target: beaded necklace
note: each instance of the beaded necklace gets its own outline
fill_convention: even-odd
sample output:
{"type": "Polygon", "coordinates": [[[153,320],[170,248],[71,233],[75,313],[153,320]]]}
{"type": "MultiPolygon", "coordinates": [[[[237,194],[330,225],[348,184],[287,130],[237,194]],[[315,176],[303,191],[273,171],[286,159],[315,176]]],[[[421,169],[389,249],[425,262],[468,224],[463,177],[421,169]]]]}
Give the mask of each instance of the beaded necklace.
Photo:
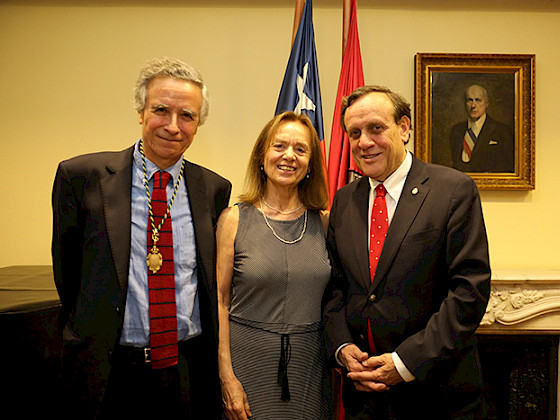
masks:
{"type": "Polygon", "coordinates": [[[267,218],[262,206],[262,201],[260,201],[259,200],[261,213],[262,213],[266,224],[276,238],[282,242],[286,244],[293,244],[299,242],[303,237],[306,230],[308,216],[308,212],[306,208],[304,216],[304,223],[302,231],[300,236],[296,239],[292,241],[288,241],[282,238],[275,232],[273,228],[269,222],[268,218],[267,218]]]}
{"type": "Polygon", "coordinates": [[[276,208],[267,203],[265,199],[263,198],[262,197],[262,202],[268,207],[273,210],[274,210],[283,215],[287,215],[292,214],[298,211],[303,206],[303,202],[301,205],[300,203],[300,206],[293,210],[283,211],[276,208]]]}

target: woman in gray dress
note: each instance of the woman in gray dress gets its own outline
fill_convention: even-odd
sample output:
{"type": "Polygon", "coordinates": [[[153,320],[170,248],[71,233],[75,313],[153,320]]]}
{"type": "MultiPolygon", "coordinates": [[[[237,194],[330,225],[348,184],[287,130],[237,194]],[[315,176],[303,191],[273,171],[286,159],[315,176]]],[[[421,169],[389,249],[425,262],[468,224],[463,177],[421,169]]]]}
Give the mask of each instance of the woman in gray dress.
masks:
{"type": "Polygon", "coordinates": [[[328,196],[324,178],[323,163],[318,136],[308,117],[286,112],[275,117],[264,127],[255,144],[247,172],[245,192],[240,196],[241,202],[222,213],[217,227],[217,269],[219,324],[219,365],[225,416],[231,420],[291,420],[296,419],[327,420],[332,418],[332,397],[330,373],[324,353],[321,325],[321,299],[330,275],[330,267],[325,244],[325,233],[328,222],[328,196]]]}

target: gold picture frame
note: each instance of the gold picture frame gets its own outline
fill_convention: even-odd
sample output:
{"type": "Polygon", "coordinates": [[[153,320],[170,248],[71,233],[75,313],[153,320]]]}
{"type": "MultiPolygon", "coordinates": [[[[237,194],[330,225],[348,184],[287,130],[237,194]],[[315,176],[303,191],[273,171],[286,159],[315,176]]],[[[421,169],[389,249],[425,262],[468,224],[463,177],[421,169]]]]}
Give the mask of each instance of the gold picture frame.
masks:
{"type": "Polygon", "coordinates": [[[472,177],[480,190],[530,190],[535,188],[535,55],[521,54],[475,54],[419,53],[415,55],[415,155],[423,161],[441,164],[459,169],[472,177]],[[478,118],[479,132],[470,146],[463,146],[463,140],[468,130],[467,119],[472,120],[478,118]],[[477,101],[485,104],[483,118],[478,117],[476,108],[472,103],[477,101]]]}

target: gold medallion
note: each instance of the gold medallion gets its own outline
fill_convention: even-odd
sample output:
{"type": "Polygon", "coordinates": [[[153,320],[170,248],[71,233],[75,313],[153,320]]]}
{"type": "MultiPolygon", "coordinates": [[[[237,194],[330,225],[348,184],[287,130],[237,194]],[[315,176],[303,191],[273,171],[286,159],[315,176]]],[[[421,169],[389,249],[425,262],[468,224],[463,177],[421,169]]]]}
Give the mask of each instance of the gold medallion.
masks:
{"type": "Polygon", "coordinates": [[[148,254],[146,259],[147,261],[147,265],[149,269],[153,274],[157,273],[162,266],[163,262],[163,258],[158,248],[154,245],[151,250],[148,254]]]}

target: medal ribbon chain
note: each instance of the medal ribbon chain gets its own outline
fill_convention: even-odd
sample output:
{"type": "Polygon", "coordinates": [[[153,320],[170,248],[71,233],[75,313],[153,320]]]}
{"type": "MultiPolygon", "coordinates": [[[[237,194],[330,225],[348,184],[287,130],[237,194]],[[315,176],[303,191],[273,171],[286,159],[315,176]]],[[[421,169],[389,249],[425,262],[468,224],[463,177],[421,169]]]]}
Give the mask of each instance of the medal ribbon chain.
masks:
{"type": "Polygon", "coordinates": [[[158,227],[156,229],[155,222],[153,216],[153,212],[151,203],[151,199],[148,182],[146,166],[145,161],[145,156],[143,148],[143,139],[140,140],[139,148],[142,158],[142,162],[144,177],[144,183],[148,199],[149,215],[151,221],[152,229],[152,238],[154,242],[153,246],[155,249],[156,244],[159,239],[159,231],[170,213],[170,210],[173,204],[183,173],[185,165],[185,158],[182,159],[182,164],[180,173],[177,181],[175,185],[173,194],[168,205],[167,210],[158,227]]]}

